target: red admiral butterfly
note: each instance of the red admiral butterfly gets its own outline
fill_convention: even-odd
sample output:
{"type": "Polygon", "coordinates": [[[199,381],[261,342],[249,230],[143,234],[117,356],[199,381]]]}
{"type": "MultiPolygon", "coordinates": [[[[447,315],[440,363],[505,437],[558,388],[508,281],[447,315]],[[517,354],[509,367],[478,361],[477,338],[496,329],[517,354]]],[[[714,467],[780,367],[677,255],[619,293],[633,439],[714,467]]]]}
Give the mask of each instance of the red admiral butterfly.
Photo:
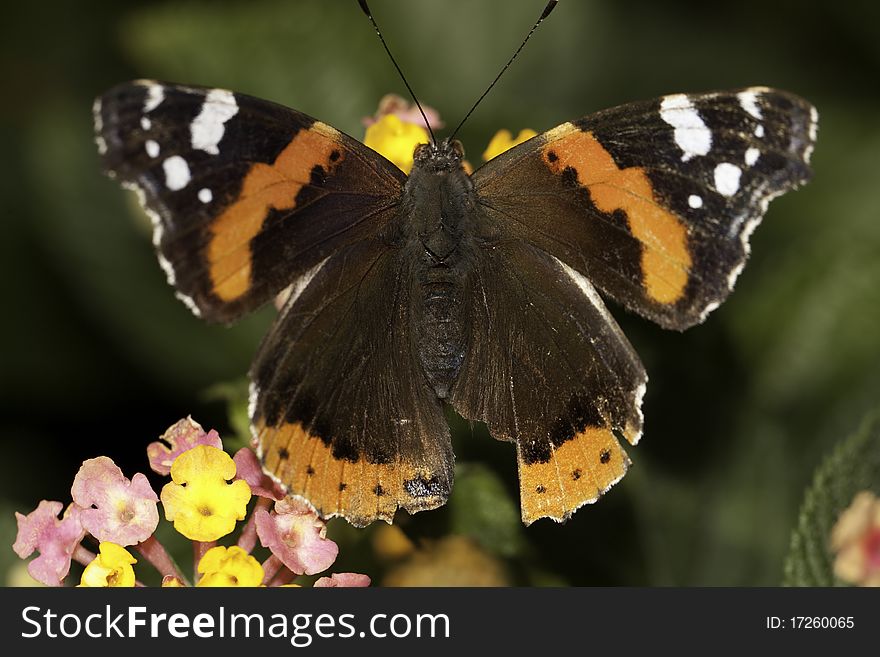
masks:
{"type": "Polygon", "coordinates": [[[341,516],[358,526],[392,518],[399,507],[411,513],[444,505],[452,487],[454,459],[443,408],[446,403],[467,419],[485,422],[494,438],[516,443],[524,523],[546,516],[562,522],[583,504],[594,502],[625,474],[629,461],[620,440],[635,444],[642,432],[641,400],[648,380],[639,358],[607,310],[598,292],[666,328],[681,330],[700,322],[728,296],[748,254],[748,239],[772,199],[808,180],[817,124],[817,110],[794,94],[762,87],[698,94],[678,94],[610,109],[552,128],[466,174],[460,143],[450,139],[418,147],[410,176],[356,140],[298,111],[225,90],[136,81],[113,88],[95,102],[97,143],[109,174],[137,191],[155,223],[154,242],[169,281],[192,312],[210,321],[231,323],[293,285],[288,301],[260,348],[252,368],[251,421],[263,466],[293,493],[306,497],[324,517],[341,516]]]}

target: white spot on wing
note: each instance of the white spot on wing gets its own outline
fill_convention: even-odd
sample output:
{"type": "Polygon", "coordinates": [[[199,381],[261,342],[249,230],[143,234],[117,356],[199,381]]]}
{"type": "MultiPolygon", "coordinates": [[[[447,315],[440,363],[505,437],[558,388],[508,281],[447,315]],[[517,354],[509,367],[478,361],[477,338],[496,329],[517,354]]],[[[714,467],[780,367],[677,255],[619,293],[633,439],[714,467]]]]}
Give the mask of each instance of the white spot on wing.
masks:
{"type": "Polygon", "coordinates": [[[193,121],[190,127],[191,133],[191,144],[194,149],[202,150],[210,154],[217,155],[219,151],[218,146],[223,137],[225,130],[224,124],[238,113],[239,109],[232,92],[220,89],[212,89],[207,95],[199,113],[193,121]]]}
{"type": "Polygon", "coordinates": [[[758,103],[759,90],[755,89],[748,89],[737,94],[737,97],[742,108],[750,115],[754,118],[759,120],[762,119],[762,114],[761,109],[758,103]]]}
{"type": "Polygon", "coordinates": [[[719,301],[715,301],[708,303],[702,312],[699,319],[700,322],[703,322],[709,314],[719,307],[720,303],[719,301]]]}
{"type": "Polygon", "coordinates": [[[95,142],[99,152],[99,154],[104,155],[107,151],[107,147],[106,142],[103,136],[103,128],[102,105],[100,98],[96,98],[93,104],[93,118],[95,134],[95,142]]]}
{"type": "Polygon", "coordinates": [[[764,125],[760,124],[755,127],[754,133],[756,137],[760,139],[764,137],[765,133],[764,125]]]}
{"type": "Polygon", "coordinates": [[[166,178],[165,183],[167,188],[172,191],[177,191],[183,189],[189,182],[191,178],[191,174],[187,162],[180,155],[174,155],[163,161],[163,168],[166,178]]]}
{"type": "Polygon", "coordinates": [[[715,187],[718,192],[724,196],[729,197],[733,196],[739,189],[740,179],[742,172],[740,168],[733,164],[725,162],[717,165],[714,171],[714,177],[715,187]]]}
{"type": "Polygon", "coordinates": [[[148,207],[144,190],[140,186],[135,183],[123,181],[121,184],[123,188],[134,191],[141,207],[148,216],[151,221],[153,228],[153,232],[152,241],[154,246],[159,247],[164,230],[161,218],[158,213],[148,207]]]}
{"type": "Polygon", "coordinates": [[[696,209],[701,208],[703,204],[703,199],[698,195],[693,194],[688,197],[688,204],[691,208],[696,209]]]}
{"type": "Polygon", "coordinates": [[[811,107],[810,114],[810,123],[808,131],[808,136],[811,141],[815,141],[817,137],[818,121],[819,118],[817,109],[815,107],[811,107]]]}
{"type": "Polygon", "coordinates": [[[145,149],[147,153],[151,158],[155,158],[159,155],[160,151],[159,145],[156,141],[152,140],[147,140],[145,143],[145,149]]]}
{"type": "Polygon", "coordinates": [[[745,261],[742,261],[734,267],[731,271],[728,276],[727,282],[729,291],[734,289],[735,283],[745,266],[745,261]]]}
{"type": "Polygon", "coordinates": [[[198,197],[201,202],[206,204],[211,202],[213,198],[212,191],[208,188],[201,188],[198,193],[198,197]]]}
{"type": "Polygon", "coordinates": [[[157,83],[149,83],[147,87],[147,95],[144,102],[143,110],[145,114],[150,112],[157,108],[165,99],[163,86],[157,83]]]}
{"type": "Polygon", "coordinates": [[[175,293],[175,297],[182,301],[187,308],[197,317],[202,317],[201,312],[199,308],[193,299],[189,296],[177,290],[175,293]]]}
{"type": "Polygon", "coordinates": [[[752,147],[747,149],[744,159],[746,164],[749,166],[753,166],[759,158],[760,154],[760,150],[756,148],[752,147]]]}
{"type": "Polygon", "coordinates": [[[172,286],[176,284],[176,276],[172,266],[170,262],[161,252],[157,252],[157,256],[161,267],[165,273],[168,283],[172,286]]]}
{"type": "Polygon", "coordinates": [[[646,392],[647,377],[645,374],[645,379],[639,384],[634,393],[634,403],[639,419],[639,426],[640,428],[637,434],[633,435],[630,440],[632,445],[637,445],[642,435],[641,425],[642,427],[644,420],[642,408],[643,399],[646,392]]]}
{"type": "Polygon", "coordinates": [[[804,159],[807,164],[809,164],[811,159],[817,137],[818,125],[818,112],[815,107],[811,107],[810,114],[810,124],[808,130],[808,135],[810,142],[804,150],[804,159]]]}
{"type": "Polygon", "coordinates": [[[703,121],[698,112],[688,97],[683,94],[677,94],[664,97],[661,103],[660,112],[662,120],[674,128],[674,140],[683,153],[681,160],[686,161],[696,156],[705,155],[709,152],[712,142],[711,132],[703,121]]]}
{"type": "Polygon", "coordinates": [[[151,129],[151,124],[152,126],[150,119],[145,116],[141,118],[140,122],[141,128],[145,131],[147,131],[151,129]]]}

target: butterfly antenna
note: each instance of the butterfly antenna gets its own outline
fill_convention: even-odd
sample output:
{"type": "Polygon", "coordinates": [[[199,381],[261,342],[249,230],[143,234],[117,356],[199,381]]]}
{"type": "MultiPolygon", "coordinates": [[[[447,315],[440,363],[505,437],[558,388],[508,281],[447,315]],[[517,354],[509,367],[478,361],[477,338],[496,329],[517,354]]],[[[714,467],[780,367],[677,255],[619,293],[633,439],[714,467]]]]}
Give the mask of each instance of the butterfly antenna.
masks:
{"type": "Polygon", "coordinates": [[[526,44],[538,27],[549,15],[558,3],[558,0],[549,0],[538,19],[527,34],[518,48],[513,54],[489,86],[477,100],[452,133],[449,139],[451,141],[465,122],[471,115],[480,103],[491,90],[523,49],[526,44]]]}
{"type": "Polygon", "coordinates": [[[358,0],[359,5],[372,24],[385,50],[421,114],[431,138],[432,143],[436,145],[437,141],[433,131],[426,115],[413,90],[404,75],[400,67],[391,52],[376,22],[371,13],[366,0],[358,0]]]}

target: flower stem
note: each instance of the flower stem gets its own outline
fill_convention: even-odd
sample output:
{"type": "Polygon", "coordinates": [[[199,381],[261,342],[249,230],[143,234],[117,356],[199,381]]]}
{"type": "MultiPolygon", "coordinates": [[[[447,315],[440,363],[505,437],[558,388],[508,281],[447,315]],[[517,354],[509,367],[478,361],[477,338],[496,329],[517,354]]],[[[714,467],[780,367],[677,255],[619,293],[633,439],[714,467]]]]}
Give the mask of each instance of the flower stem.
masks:
{"type": "Polygon", "coordinates": [[[255,520],[256,513],[259,508],[268,508],[272,501],[266,498],[260,497],[257,501],[255,506],[249,517],[247,522],[242,531],[238,540],[237,545],[246,552],[251,553],[255,546],[257,538],[255,520]]]}
{"type": "Polygon", "coordinates": [[[187,580],[173,559],[164,547],[154,536],[151,536],[144,541],[134,546],[142,556],[156,568],[163,577],[170,576],[176,576],[182,581],[186,582],[187,580]]]}
{"type": "Polygon", "coordinates": [[[205,542],[197,541],[193,541],[193,545],[194,561],[193,565],[194,573],[194,581],[198,582],[199,577],[198,568],[199,563],[207,551],[216,546],[216,541],[209,541],[205,542]]]}
{"type": "Polygon", "coordinates": [[[278,572],[283,565],[279,558],[272,554],[271,554],[262,565],[264,570],[264,576],[263,583],[267,585],[278,572]]]}
{"type": "Polygon", "coordinates": [[[96,554],[88,550],[80,544],[74,550],[72,557],[75,561],[85,566],[92,562],[96,558],[96,554]]]}
{"type": "Polygon", "coordinates": [[[291,582],[297,575],[292,571],[286,567],[282,567],[272,581],[268,585],[272,587],[277,587],[291,582]]]}

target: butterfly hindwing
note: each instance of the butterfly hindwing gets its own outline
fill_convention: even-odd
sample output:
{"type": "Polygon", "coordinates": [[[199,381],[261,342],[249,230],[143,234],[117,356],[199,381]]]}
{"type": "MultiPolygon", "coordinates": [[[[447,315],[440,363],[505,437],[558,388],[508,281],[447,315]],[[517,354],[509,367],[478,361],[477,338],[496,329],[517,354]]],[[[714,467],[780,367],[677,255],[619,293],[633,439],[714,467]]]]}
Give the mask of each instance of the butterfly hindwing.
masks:
{"type": "Polygon", "coordinates": [[[389,220],[406,176],[381,156],[328,125],[280,105],[225,90],[138,81],[117,86],[99,98],[94,107],[96,136],[106,170],[127,186],[135,188],[155,223],[154,241],[167,274],[179,297],[197,314],[214,321],[230,322],[259,306],[296,281],[338,249],[376,233],[389,220]]]}
{"type": "Polygon", "coordinates": [[[624,475],[629,461],[618,439],[635,444],[641,435],[642,419],[640,407],[647,378],[639,359],[588,280],[555,258],[524,242],[510,241],[485,250],[473,275],[468,309],[471,338],[463,364],[451,396],[451,403],[465,418],[484,421],[493,437],[516,443],[519,468],[522,516],[527,525],[543,516],[562,521],[584,504],[594,501],[624,475]]]}
{"type": "Polygon", "coordinates": [[[324,517],[342,516],[358,527],[382,519],[390,522],[399,506],[411,513],[443,505],[449,495],[453,477],[453,458],[449,431],[438,399],[429,387],[413,353],[412,284],[412,260],[386,242],[367,240],[338,252],[321,265],[299,295],[293,296],[263,343],[252,369],[252,422],[264,467],[285,484],[291,493],[305,496],[324,517]]]}
{"type": "Polygon", "coordinates": [[[607,110],[554,128],[488,162],[472,176],[480,198],[490,218],[488,232],[520,238],[542,248],[589,278],[596,287],[619,303],[667,328],[683,329],[701,321],[728,296],[748,254],[748,239],[771,199],[807,181],[811,174],[808,164],[816,136],[816,111],[809,103],[792,94],[760,86],[732,91],[689,95],[679,94],[607,110]]]}

